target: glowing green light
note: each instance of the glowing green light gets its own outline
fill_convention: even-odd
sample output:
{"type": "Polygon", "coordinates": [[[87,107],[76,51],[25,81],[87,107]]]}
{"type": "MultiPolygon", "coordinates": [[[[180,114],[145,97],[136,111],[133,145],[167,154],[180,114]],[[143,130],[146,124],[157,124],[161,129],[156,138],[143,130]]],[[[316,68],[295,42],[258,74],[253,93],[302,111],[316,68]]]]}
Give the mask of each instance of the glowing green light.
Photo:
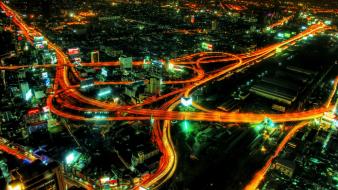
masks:
{"type": "Polygon", "coordinates": [[[201,47],[202,49],[211,51],[213,49],[213,45],[205,42],[204,41],[201,45],[201,47]]]}
{"type": "Polygon", "coordinates": [[[184,121],[182,127],[182,129],[184,133],[188,133],[192,130],[191,129],[189,121],[184,121]]]}
{"type": "Polygon", "coordinates": [[[170,63],[169,62],[168,69],[172,71],[174,69],[174,65],[170,63]]]}
{"type": "Polygon", "coordinates": [[[184,124],[184,130],[187,131],[189,127],[187,121],[185,121],[184,124]]]}
{"type": "Polygon", "coordinates": [[[67,155],[65,161],[66,159],[66,164],[72,164],[74,162],[75,156],[73,152],[72,152],[67,155]]]}
{"type": "Polygon", "coordinates": [[[338,181],[338,176],[334,176],[333,179],[333,180],[338,181]]]}
{"type": "Polygon", "coordinates": [[[282,33],[278,33],[277,36],[279,38],[283,38],[284,36],[284,34],[282,33]]]}
{"type": "Polygon", "coordinates": [[[255,125],[250,126],[254,128],[255,132],[259,133],[264,127],[264,125],[262,124],[253,124],[255,125]]]}
{"type": "Polygon", "coordinates": [[[314,119],[314,123],[317,125],[321,124],[320,123],[320,121],[318,119],[314,119]]]}
{"type": "Polygon", "coordinates": [[[265,118],[263,122],[264,125],[270,128],[274,128],[275,127],[275,123],[269,118],[265,118]]]}

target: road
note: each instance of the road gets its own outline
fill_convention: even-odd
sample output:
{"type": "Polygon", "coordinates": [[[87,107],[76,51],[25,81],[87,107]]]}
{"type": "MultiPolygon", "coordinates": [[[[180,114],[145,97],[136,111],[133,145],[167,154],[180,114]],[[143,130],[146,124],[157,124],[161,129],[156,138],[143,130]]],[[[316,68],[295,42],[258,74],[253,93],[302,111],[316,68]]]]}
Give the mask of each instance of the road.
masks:
{"type": "Polygon", "coordinates": [[[244,190],[256,190],[260,183],[264,178],[264,177],[269,169],[273,161],[281,152],[289,140],[295,135],[297,131],[306,126],[309,122],[308,121],[304,121],[293,127],[292,128],[286,135],[278,146],[273,155],[269,157],[269,158],[262,168],[256,173],[251,181],[245,186],[244,190]]]}
{"type": "MultiPolygon", "coordinates": [[[[45,37],[48,42],[48,48],[55,51],[58,63],[56,65],[14,66],[0,67],[0,69],[7,70],[23,69],[32,67],[37,68],[43,68],[56,67],[55,83],[53,85],[53,93],[48,96],[46,104],[49,106],[51,112],[58,116],[72,120],[80,120],[89,122],[103,120],[109,121],[118,120],[149,120],[154,119],[153,135],[162,155],[157,171],[141,182],[140,186],[145,187],[156,188],[171,178],[176,169],[177,159],[175,148],[171,139],[171,128],[170,121],[175,120],[184,120],[218,122],[259,123],[266,117],[271,118],[274,122],[305,121],[320,117],[326,112],[332,109],[331,102],[337,87],[338,77],[335,81],[332,92],[327,103],[320,108],[298,112],[278,114],[250,113],[241,113],[223,112],[207,109],[193,101],[193,106],[202,111],[196,112],[183,112],[175,111],[175,108],[179,105],[181,97],[190,98],[194,91],[199,88],[220,77],[228,77],[258,63],[262,60],[274,56],[278,48],[284,49],[307,36],[316,34],[330,28],[320,21],[300,33],[282,42],[270,45],[266,47],[244,54],[234,54],[223,52],[202,52],[184,56],[170,60],[174,66],[185,67],[194,71],[195,75],[193,78],[185,80],[169,81],[165,81],[163,85],[185,85],[180,89],[176,89],[169,93],[158,97],[151,97],[142,103],[133,105],[119,105],[113,102],[104,102],[90,97],[84,96],[78,89],[80,84],[72,84],[68,77],[72,75],[81,80],[79,74],[74,66],[60,47],[50,41],[45,37]],[[86,111],[97,112],[105,111],[110,113],[115,116],[103,117],[86,117],[79,113],[86,111]],[[202,69],[201,64],[220,64],[225,65],[221,68],[208,74],[202,69]],[[145,109],[143,106],[152,104],[164,99],[167,100],[162,106],[154,109],[145,109]],[[64,110],[64,107],[73,111],[71,113],[64,110]],[[160,126],[160,120],[163,120],[163,126],[160,126]],[[126,113],[123,117],[121,113],[126,113]]],[[[12,20],[23,32],[27,39],[31,42],[34,36],[43,36],[40,32],[35,29],[28,26],[17,13],[2,2],[0,2],[0,7],[5,11],[7,16],[12,16],[12,20]]],[[[120,64],[116,61],[111,62],[87,63],[82,63],[82,66],[92,67],[115,66],[120,64]]],[[[127,85],[132,82],[116,81],[111,81],[107,82],[95,82],[95,85],[127,85]]],[[[143,65],[143,61],[134,61],[133,65],[138,66],[143,65]]],[[[140,188],[137,185],[135,189],[140,188]]]]}

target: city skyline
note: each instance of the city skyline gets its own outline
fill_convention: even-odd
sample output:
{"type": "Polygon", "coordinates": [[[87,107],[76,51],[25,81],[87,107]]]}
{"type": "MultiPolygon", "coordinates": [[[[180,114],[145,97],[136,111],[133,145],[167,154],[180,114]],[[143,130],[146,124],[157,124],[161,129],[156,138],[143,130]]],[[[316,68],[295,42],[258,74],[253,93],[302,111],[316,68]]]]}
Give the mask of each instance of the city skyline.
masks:
{"type": "Polygon", "coordinates": [[[338,141],[337,135],[338,35],[337,31],[338,9],[336,2],[328,2],[324,5],[309,1],[217,1],[67,1],[14,1],[0,1],[0,27],[2,48],[1,53],[1,91],[0,154],[0,173],[5,188],[10,189],[168,189],[238,189],[252,190],[259,189],[329,189],[338,187],[336,179],[338,152],[333,148],[338,141]],[[25,175],[34,171],[53,171],[56,177],[25,175]],[[317,168],[318,172],[312,171],[321,181],[310,175],[311,168],[317,168]],[[41,179],[41,183],[34,182],[35,177],[41,179]]]}

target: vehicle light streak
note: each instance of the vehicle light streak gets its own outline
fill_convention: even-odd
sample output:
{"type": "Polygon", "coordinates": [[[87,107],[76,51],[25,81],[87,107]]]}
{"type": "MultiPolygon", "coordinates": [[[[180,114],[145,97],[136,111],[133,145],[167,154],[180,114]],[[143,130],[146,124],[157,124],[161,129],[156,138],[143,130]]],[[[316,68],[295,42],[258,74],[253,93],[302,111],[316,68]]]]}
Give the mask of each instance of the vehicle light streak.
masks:
{"type": "Polygon", "coordinates": [[[278,157],[278,156],[284,148],[288,141],[295,135],[297,131],[304,127],[308,124],[308,121],[304,121],[293,127],[292,128],[283,139],[272,156],[271,156],[260,170],[256,173],[251,181],[245,186],[244,190],[256,190],[259,185],[264,178],[272,163],[275,158],[278,157]]]}
{"type": "MultiPolygon", "coordinates": [[[[70,72],[78,80],[82,79],[76,70],[76,66],[70,62],[67,56],[60,47],[45,38],[48,42],[48,48],[54,50],[58,61],[56,65],[44,65],[6,66],[0,67],[0,70],[10,70],[30,68],[56,68],[55,81],[53,87],[53,93],[48,96],[47,101],[47,105],[52,113],[61,117],[73,120],[79,120],[91,122],[100,121],[125,121],[148,120],[154,119],[153,138],[162,154],[159,166],[156,172],[147,177],[140,185],[144,187],[157,188],[171,177],[175,171],[177,163],[177,157],[174,145],[171,138],[171,126],[170,121],[175,120],[184,120],[218,122],[258,123],[267,117],[271,119],[275,122],[304,121],[292,128],[283,140],[270,160],[257,175],[252,183],[254,185],[249,184],[248,188],[254,187],[266,172],[272,161],[280,152],[288,141],[298,129],[306,125],[307,121],[316,118],[320,117],[331,108],[331,101],[334,96],[337,86],[338,80],[336,79],[333,86],[333,92],[324,106],[320,108],[304,111],[290,113],[276,114],[242,113],[223,112],[214,110],[207,109],[193,101],[191,105],[202,111],[199,112],[184,112],[174,111],[178,104],[181,97],[188,98],[192,96],[193,91],[209,82],[222,77],[228,77],[248,67],[256,64],[262,60],[275,55],[277,47],[283,49],[288,47],[304,37],[310,35],[329,29],[324,23],[320,22],[309,27],[300,33],[282,42],[270,45],[266,47],[244,54],[234,54],[222,52],[201,52],[183,56],[170,60],[170,63],[179,67],[184,67],[193,71],[195,76],[189,79],[183,80],[174,80],[164,81],[164,85],[172,86],[179,85],[184,86],[179,89],[175,88],[170,92],[164,95],[157,97],[150,97],[146,99],[141,103],[133,105],[120,105],[115,102],[105,102],[83,95],[79,90],[80,84],[71,84],[69,77],[70,72]],[[222,64],[222,68],[207,74],[201,67],[202,64],[222,64]],[[85,112],[108,112],[111,116],[103,117],[86,117],[82,115],[85,112]],[[162,106],[152,109],[143,108],[143,106],[152,104],[161,100],[165,100],[170,97],[174,97],[165,102],[162,106]],[[162,130],[159,120],[163,120],[162,130]],[[69,113],[67,109],[74,111],[69,113]]],[[[7,16],[13,16],[12,20],[23,32],[27,40],[31,42],[34,36],[44,36],[37,29],[28,27],[16,12],[11,9],[4,3],[0,1],[0,7],[5,11],[7,16]]],[[[97,67],[120,66],[118,61],[110,62],[86,63],[81,63],[81,67],[97,67]]],[[[112,81],[102,82],[96,81],[93,86],[108,85],[129,85],[133,81],[112,81]]],[[[137,67],[142,65],[144,61],[134,61],[133,65],[137,67]]],[[[285,18],[281,22],[276,24],[276,26],[285,22],[291,18],[285,18]]]]}

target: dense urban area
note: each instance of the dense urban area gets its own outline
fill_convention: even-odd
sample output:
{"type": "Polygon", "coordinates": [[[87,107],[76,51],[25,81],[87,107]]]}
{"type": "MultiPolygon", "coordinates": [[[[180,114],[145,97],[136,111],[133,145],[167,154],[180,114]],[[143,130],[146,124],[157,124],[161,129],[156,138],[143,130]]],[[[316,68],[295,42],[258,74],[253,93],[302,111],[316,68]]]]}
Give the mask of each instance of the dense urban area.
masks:
{"type": "Polygon", "coordinates": [[[0,0],[0,189],[13,190],[64,190],[69,189],[158,190],[267,190],[290,189],[329,190],[338,189],[338,121],[337,117],[338,91],[338,1],[296,0],[279,1],[275,0],[90,0],[0,0]]]}

